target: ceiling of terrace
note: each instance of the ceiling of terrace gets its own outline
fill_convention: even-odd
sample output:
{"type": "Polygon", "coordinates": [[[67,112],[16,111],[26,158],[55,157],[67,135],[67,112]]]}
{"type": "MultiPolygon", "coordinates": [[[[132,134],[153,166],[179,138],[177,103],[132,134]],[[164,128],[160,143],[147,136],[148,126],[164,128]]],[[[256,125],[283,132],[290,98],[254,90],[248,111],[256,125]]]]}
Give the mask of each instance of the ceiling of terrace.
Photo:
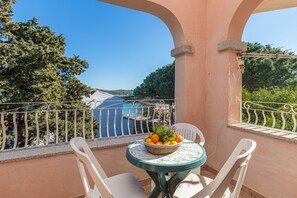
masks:
{"type": "Polygon", "coordinates": [[[288,8],[297,7],[297,0],[264,0],[258,7],[254,12],[254,13],[270,11],[275,10],[283,9],[288,8]]]}

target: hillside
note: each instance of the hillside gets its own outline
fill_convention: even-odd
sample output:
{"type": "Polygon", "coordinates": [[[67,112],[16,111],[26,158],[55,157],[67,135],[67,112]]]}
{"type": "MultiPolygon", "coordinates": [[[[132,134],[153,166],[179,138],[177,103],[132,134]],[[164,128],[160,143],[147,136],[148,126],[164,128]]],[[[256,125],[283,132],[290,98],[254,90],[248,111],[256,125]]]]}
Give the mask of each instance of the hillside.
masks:
{"type": "Polygon", "coordinates": [[[98,89],[104,92],[106,92],[113,95],[118,96],[131,96],[133,94],[133,90],[126,90],[122,89],[114,90],[108,90],[98,89]]]}

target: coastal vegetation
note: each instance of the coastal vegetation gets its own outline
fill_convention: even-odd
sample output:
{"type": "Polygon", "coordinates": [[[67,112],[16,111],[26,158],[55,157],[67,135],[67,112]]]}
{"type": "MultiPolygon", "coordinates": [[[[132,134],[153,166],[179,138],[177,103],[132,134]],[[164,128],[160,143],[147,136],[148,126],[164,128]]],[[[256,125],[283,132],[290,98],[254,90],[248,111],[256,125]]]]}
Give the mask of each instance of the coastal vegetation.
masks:
{"type": "MultiPolygon", "coordinates": [[[[244,62],[244,70],[242,82],[242,101],[255,101],[253,102],[243,102],[242,107],[242,118],[243,122],[258,123],[256,124],[267,126],[273,126],[276,128],[283,128],[290,131],[294,128],[294,112],[296,112],[296,105],[292,105],[297,103],[297,59],[256,58],[246,58],[244,62]],[[286,120],[285,124],[282,120],[286,120]],[[272,111],[275,113],[272,115],[272,111]]],[[[173,63],[156,70],[147,76],[141,85],[134,89],[134,95],[138,98],[174,98],[174,72],[175,64],[173,63]]],[[[293,53],[288,50],[283,50],[280,48],[269,45],[262,45],[258,43],[248,43],[247,53],[281,54],[292,55],[293,53]]]]}
{"type": "MultiPolygon", "coordinates": [[[[268,102],[296,103],[297,99],[297,59],[286,59],[264,58],[255,59],[253,58],[246,58],[244,62],[245,65],[242,83],[243,89],[243,101],[247,100],[268,102]]],[[[134,95],[139,98],[174,98],[174,73],[175,63],[172,63],[156,70],[147,76],[144,80],[142,84],[134,89],[134,95]]],[[[283,50],[278,47],[272,47],[272,45],[262,45],[258,43],[248,43],[247,53],[285,54],[292,55],[293,53],[288,50],[283,50]]]]}
{"type": "MultiPolygon", "coordinates": [[[[40,124],[39,129],[41,133],[40,136],[45,136],[46,131],[54,132],[56,127],[56,116],[55,112],[50,112],[46,115],[42,110],[56,110],[69,109],[68,114],[62,111],[58,113],[59,125],[61,131],[59,139],[65,139],[68,134],[69,139],[73,136],[74,116],[76,113],[78,126],[76,126],[78,133],[83,133],[82,119],[86,123],[85,127],[86,131],[90,132],[90,119],[91,121],[90,113],[80,111],[74,112],[74,109],[80,109],[87,108],[83,102],[64,103],[56,101],[81,101],[83,97],[88,96],[93,93],[92,89],[80,81],[77,77],[85,71],[89,66],[87,61],[82,59],[78,56],[68,57],[65,55],[66,39],[63,35],[56,35],[54,31],[49,27],[39,25],[36,17],[25,22],[14,22],[12,19],[14,13],[12,5],[16,0],[0,0],[0,102],[0,111],[5,112],[38,112],[38,116],[40,124]],[[49,122],[50,123],[46,124],[46,116],[48,116],[49,122]],[[22,102],[31,102],[25,104],[22,102]],[[67,121],[66,117],[70,118],[67,121]]],[[[27,119],[29,123],[34,123],[36,118],[36,113],[29,113],[26,115],[23,113],[16,114],[18,122],[18,133],[21,134],[25,133],[26,124],[25,120],[27,119]]],[[[9,120],[5,125],[8,137],[14,135],[15,126],[12,122],[13,114],[7,114],[4,120],[9,120]]],[[[28,126],[29,131],[35,131],[36,125],[28,126]]],[[[24,136],[19,135],[20,144],[24,144],[20,139],[24,136]]],[[[28,141],[33,142],[35,138],[32,134],[32,139],[28,141]]]]}

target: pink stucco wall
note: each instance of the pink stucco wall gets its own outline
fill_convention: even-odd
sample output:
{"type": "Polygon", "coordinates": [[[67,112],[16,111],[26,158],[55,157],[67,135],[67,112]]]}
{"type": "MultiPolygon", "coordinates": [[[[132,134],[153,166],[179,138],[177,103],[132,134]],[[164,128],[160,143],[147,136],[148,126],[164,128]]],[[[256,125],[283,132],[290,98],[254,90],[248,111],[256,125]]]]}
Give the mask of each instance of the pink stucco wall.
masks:
{"type": "Polygon", "coordinates": [[[266,197],[277,198],[292,198],[297,197],[297,191],[296,187],[297,183],[297,177],[296,166],[297,160],[296,156],[297,148],[296,143],[292,143],[264,136],[249,133],[221,126],[222,128],[216,131],[217,136],[214,136],[207,146],[208,162],[207,160],[208,165],[218,170],[219,170],[222,165],[225,161],[232,150],[241,138],[249,138],[255,140],[257,143],[257,147],[251,159],[245,181],[245,185],[258,192],[266,197]]]}
{"type": "Polygon", "coordinates": [[[171,32],[176,48],[183,45],[192,45],[195,49],[195,53],[176,56],[176,83],[175,87],[177,106],[177,121],[193,123],[201,128],[206,137],[206,148],[208,155],[208,165],[219,170],[239,140],[244,137],[254,139],[258,145],[251,162],[246,179],[245,184],[267,197],[297,197],[297,182],[296,159],[297,148],[296,144],[259,135],[252,134],[229,128],[227,124],[239,122],[241,93],[241,82],[242,74],[237,64],[236,51],[228,50],[221,52],[217,50],[218,44],[224,41],[229,40],[240,42],[245,25],[250,16],[263,0],[219,0],[148,0],[103,0],[103,1],[147,12],[157,16],[167,24],[171,32]],[[157,4],[162,7],[157,11],[149,5],[157,4]],[[171,14],[166,16],[158,14],[163,10],[171,14]],[[172,31],[172,27],[178,26],[182,31],[172,31]],[[146,3],[145,10],[140,6],[146,3]]]}
{"type": "MultiPolygon", "coordinates": [[[[67,154],[62,155],[40,158],[4,163],[0,164],[0,197],[7,198],[61,198],[72,197],[85,194],[83,188],[74,154],[67,154]]],[[[111,176],[125,172],[130,172],[139,180],[147,179],[148,175],[144,171],[133,166],[126,160],[125,153],[127,147],[124,146],[106,149],[94,150],[94,153],[99,162],[108,176],[111,176]]]]}
{"type": "MultiPolygon", "coordinates": [[[[237,68],[236,52],[230,50],[218,52],[217,47],[219,43],[228,40],[240,41],[245,24],[253,11],[263,0],[153,0],[103,0],[103,1],[147,12],[158,16],[170,29],[176,47],[189,44],[195,48],[194,54],[184,54],[176,57],[176,84],[177,118],[179,122],[188,122],[197,125],[203,132],[206,138],[206,148],[208,157],[207,164],[214,168],[219,170],[239,140],[244,137],[254,139],[257,143],[257,148],[252,157],[245,181],[245,185],[267,197],[297,197],[297,173],[296,169],[297,161],[296,155],[297,151],[297,144],[228,128],[228,124],[239,122],[239,102],[241,98],[241,71],[237,68]]],[[[76,165],[73,154],[60,156],[0,164],[0,192],[9,197],[40,197],[66,197],[83,193],[76,165]]],[[[127,171],[131,172],[140,179],[148,177],[145,173],[131,166],[125,159],[124,147],[95,151],[97,157],[107,174],[111,175],[127,171]]]]}

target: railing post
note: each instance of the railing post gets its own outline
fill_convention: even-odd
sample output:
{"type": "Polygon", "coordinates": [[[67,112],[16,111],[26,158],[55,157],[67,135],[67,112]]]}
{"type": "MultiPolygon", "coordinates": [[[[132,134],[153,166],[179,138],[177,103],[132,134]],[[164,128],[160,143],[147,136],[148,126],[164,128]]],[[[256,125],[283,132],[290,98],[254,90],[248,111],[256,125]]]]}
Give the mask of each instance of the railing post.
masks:
{"type": "Polygon", "coordinates": [[[6,139],[6,129],[4,121],[4,113],[1,113],[1,121],[2,135],[2,145],[1,150],[4,150],[5,149],[6,139]]]}
{"type": "Polygon", "coordinates": [[[42,102],[35,105],[32,103],[18,103],[15,105],[26,104],[26,107],[37,107],[35,108],[13,108],[13,110],[6,112],[0,112],[0,134],[2,141],[0,145],[0,151],[9,147],[9,149],[15,149],[20,147],[39,146],[42,142],[42,145],[65,143],[69,142],[69,138],[76,137],[80,134],[84,137],[90,139],[95,139],[94,121],[98,123],[99,138],[112,138],[145,134],[150,131],[150,128],[154,123],[157,118],[162,119],[170,124],[174,124],[173,120],[176,115],[174,105],[176,103],[167,102],[163,100],[152,99],[150,100],[139,100],[115,102],[106,106],[95,108],[91,108],[74,106],[69,106],[65,105],[65,108],[59,109],[61,106],[54,107],[52,102],[46,103],[42,102]],[[77,126],[80,119],[80,111],[82,111],[82,128],[77,126]],[[7,137],[10,133],[14,136],[12,141],[8,141],[7,137]],[[94,116],[96,116],[97,110],[99,114],[99,120],[94,120],[94,116]],[[118,106],[123,104],[133,104],[126,106],[118,106]],[[114,134],[111,132],[113,127],[114,134]],[[104,125],[104,131],[101,130],[104,125]],[[88,130],[90,126],[92,130],[88,130]],[[91,116],[90,120],[88,116],[91,116]],[[63,130],[65,133],[61,133],[63,130]]]}

